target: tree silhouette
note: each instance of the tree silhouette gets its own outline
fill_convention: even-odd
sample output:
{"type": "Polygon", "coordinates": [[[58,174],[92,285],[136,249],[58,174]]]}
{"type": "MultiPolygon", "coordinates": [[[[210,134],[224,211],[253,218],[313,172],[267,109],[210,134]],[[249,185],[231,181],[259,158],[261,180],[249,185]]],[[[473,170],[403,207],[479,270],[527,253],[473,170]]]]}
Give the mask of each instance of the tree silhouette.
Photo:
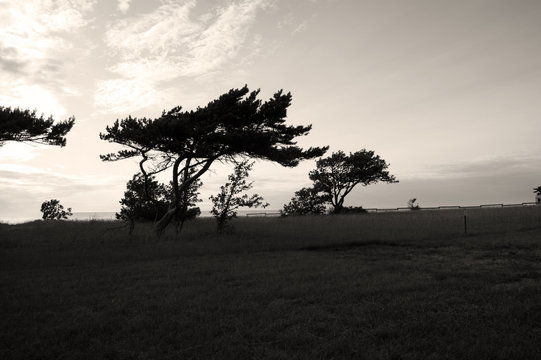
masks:
{"type": "MultiPolygon", "coordinates": [[[[146,178],[140,173],[136,173],[133,177],[127,184],[127,189],[124,193],[124,197],[119,201],[122,206],[119,213],[116,213],[116,218],[130,222],[129,235],[133,232],[136,221],[155,221],[163,216],[168,210],[172,193],[172,186],[159,183],[153,175],[146,178]]],[[[181,228],[185,220],[194,218],[200,214],[199,208],[194,206],[196,202],[201,201],[197,198],[199,194],[198,189],[201,185],[201,181],[195,181],[188,189],[181,202],[181,209],[174,219],[177,221],[177,232],[181,228]]]]}
{"type": "Polygon", "coordinates": [[[280,212],[282,216],[297,215],[305,215],[310,214],[317,215],[324,214],[326,210],[326,204],[330,201],[326,195],[321,195],[318,191],[311,187],[305,187],[295,192],[294,196],[288,204],[286,204],[280,212]]]}
{"type": "Polygon", "coordinates": [[[57,199],[52,199],[42,203],[40,211],[43,213],[42,218],[45,220],[59,220],[66,219],[72,215],[71,208],[67,208],[67,212],[57,199]]]}
{"type": "Polygon", "coordinates": [[[253,164],[245,160],[236,165],[233,173],[228,176],[228,182],[220,188],[221,190],[217,196],[211,196],[210,198],[214,204],[211,212],[217,220],[218,230],[220,232],[224,229],[226,225],[231,219],[236,217],[238,207],[265,207],[269,205],[268,203],[263,203],[263,198],[257,194],[252,195],[242,194],[253,187],[253,182],[247,182],[246,179],[249,175],[249,171],[253,168],[253,164]]]}
{"type": "Polygon", "coordinates": [[[140,173],[136,173],[127,183],[123,198],[119,202],[121,206],[120,212],[115,214],[117,219],[128,221],[130,224],[129,233],[132,233],[135,225],[135,221],[140,220],[154,221],[167,212],[169,203],[167,193],[167,189],[165,185],[160,183],[152,176],[147,179],[140,173]]]}
{"type": "MultiPolygon", "coordinates": [[[[190,183],[182,192],[180,197],[179,206],[175,215],[174,218],[176,222],[176,230],[177,234],[181,233],[184,224],[186,220],[194,219],[201,214],[200,208],[195,206],[198,202],[202,201],[199,197],[199,190],[202,185],[201,179],[197,179],[190,183]]],[[[173,192],[173,184],[171,183],[168,187],[168,194],[170,199],[174,197],[173,192]]],[[[179,183],[183,183],[184,176],[181,176],[179,183]]],[[[193,175],[193,168],[188,175],[193,175]]]]}
{"type": "Polygon", "coordinates": [[[75,118],[71,116],[68,120],[54,124],[52,116],[46,119],[42,116],[36,116],[36,110],[26,110],[0,106],[0,147],[7,141],[26,142],[31,142],[43,144],[60,146],[62,147],[66,145],[65,135],[70,131],[74,124],[75,118]]]}
{"type": "Polygon", "coordinates": [[[418,203],[416,198],[413,198],[408,201],[408,208],[411,210],[419,210],[421,209],[419,204],[418,203]]]}
{"type": "Polygon", "coordinates": [[[284,166],[294,167],[303,159],[309,159],[323,155],[327,148],[314,147],[304,150],[296,145],[295,138],[309,133],[311,126],[289,126],[285,124],[287,109],[291,103],[291,94],[279,91],[267,101],[263,102],[257,98],[260,90],[249,92],[247,85],[240,89],[232,89],[207,105],[192,111],[182,111],[182,107],[176,107],[155,119],[129,117],[116,122],[111,126],[107,126],[105,133],[100,134],[101,139],[122,145],[126,148],[114,153],[99,156],[105,161],[116,161],[137,156],[141,157],[139,165],[144,177],[172,168],[173,198],[171,208],[156,224],[157,233],[161,233],[179,210],[183,191],[210,169],[212,163],[220,161],[224,162],[233,161],[237,156],[274,161],[284,166]]]}
{"type": "Polygon", "coordinates": [[[325,194],[332,205],[334,213],[340,213],[343,207],[345,198],[353,189],[356,185],[361,184],[365,186],[379,182],[395,183],[399,181],[386,170],[389,165],[382,159],[372,151],[362,150],[346,155],[343,151],[339,151],[326,158],[319,159],[316,163],[316,169],[309,173],[309,177],[314,183],[314,189],[325,194]]]}
{"type": "Polygon", "coordinates": [[[541,186],[539,186],[533,189],[535,194],[537,194],[536,200],[537,204],[541,204],[541,186]]]}

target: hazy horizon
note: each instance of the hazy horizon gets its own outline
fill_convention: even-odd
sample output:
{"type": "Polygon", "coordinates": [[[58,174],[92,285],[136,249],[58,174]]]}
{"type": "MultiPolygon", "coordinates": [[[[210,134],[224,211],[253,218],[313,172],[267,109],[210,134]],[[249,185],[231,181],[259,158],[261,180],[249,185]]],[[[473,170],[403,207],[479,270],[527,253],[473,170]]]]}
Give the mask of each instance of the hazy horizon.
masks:
{"type": "MultiPolygon", "coordinates": [[[[373,150],[390,164],[389,171],[401,182],[357,187],[347,198],[346,204],[371,208],[404,207],[409,199],[417,198],[421,206],[462,205],[534,202],[533,188],[541,185],[541,108],[538,104],[541,97],[541,2],[533,0],[506,0],[450,1],[412,0],[405,1],[319,0],[146,1],[60,0],[51,2],[0,0],[0,105],[33,109],[62,121],[72,115],[77,119],[64,148],[8,142],[0,148],[0,220],[39,218],[41,202],[54,198],[75,212],[116,212],[131,175],[138,171],[136,159],[104,164],[98,156],[120,148],[99,139],[106,126],[129,115],[153,118],[179,104],[186,110],[202,106],[230,89],[247,85],[253,90],[260,88],[263,101],[281,88],[294,95],[286,123],[293,125],[314,125],[309,135],[298,140],[301,147],[330,145],[328,155],[339,150],[353,152],[364,148],[373,150]]],[[[254,183],[253,192],[263,196],[272,209],[281,209],[299,188],[309,185],[308,172],[316,166],[312,159],[293,169],[258,160],[250,176],[254,183]]],[[[203,177],[201,210],[210,208],[209,195],[217,193],[233,167],[220,164],[203,177]]],[[[158,180],[169,182],[167,173],[158,180]]]]}

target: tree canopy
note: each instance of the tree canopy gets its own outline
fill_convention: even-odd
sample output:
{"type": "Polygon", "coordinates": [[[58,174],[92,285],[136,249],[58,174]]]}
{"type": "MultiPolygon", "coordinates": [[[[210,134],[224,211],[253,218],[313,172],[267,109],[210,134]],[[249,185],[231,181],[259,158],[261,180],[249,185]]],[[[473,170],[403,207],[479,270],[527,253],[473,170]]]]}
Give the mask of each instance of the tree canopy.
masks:
{"type": "Polygon", "coordinates": [[[75,118],[71,117],[66,121],[55,123],[53,117],[46,118],[42,115],[38,116],[35,110],[20,109],[0,106],[0,147],[7,141],[27,142],[31,142],[43,144],[60,146],[62,147],[66,145],[66,134],[70,131],[74,124],[75,118]]]}
{"type": "Polygon", "coordinates": [[[162,216],[168,210],[167,190],[166,186],[160,183],[152,176],[145,180],[141,173],[137,173],[127,182],[124,196],[119,202],[121,205],[120,213],[116,213],[116,218],[132,222],[139,219],[148,220],[152,221],[162,216]]]}
{"type": "Polygon", "coordinates": [[[55,199],[51,199],[51,200],[43,202],[41,205],[40,211],[43,213],[41,217],[45,220],[61,220],[66,219],[72,215],[71,207],[66,210],[65,211],[63,205],[61,205],[59,200],[55,199]]]}
{"type": "Polygon", "coordinates": [[[264,102],[258,99],[259,90],[250,92],[247,86],[239,89],[232,89],[206,105],[191,111],[183,111],[179,105],[155,119],[129,117],[117,121],[111,126],[107,126],[105,133],[100,134],[101,139],[125,146],[119,152],[101,155],[103,161],[115,161],[135,157],[141,157],[139,164],[142,173],[147,176],[172,168],[172,177],[174,197],[171,210],[157,224],[157,231],[163,230],[180,207],[179,203],[184,190],[208,170],[215,161],[230,161],[237,157],[243,157],[273,161],[285,166],[294,167],[302,160],[322,156],[328,147],[312,147],[305,150],[296,145],[295,138],[309,133],[311,126],[288,126],[285,122],[292,97],[290,93],[276,92],[268,101],[264,102]]]}
{"type": "Polygon", "coordinates": [[[342,151],[337,152],[328,157],[319,159],[316,163],[316,169],[309,173],[309,177],[314,183],[314,189],[318,192],[324,193],[334,208],[334,212],[338,213],[342,210],[345,198],[353,189],[356,185],[361,184],[365,186],[379,182],[395,183],[398,182],[394,176],[389,174],[387,169],[389,165],[382,159],[372,151],[364,149],[347,155],[342,151]]]}

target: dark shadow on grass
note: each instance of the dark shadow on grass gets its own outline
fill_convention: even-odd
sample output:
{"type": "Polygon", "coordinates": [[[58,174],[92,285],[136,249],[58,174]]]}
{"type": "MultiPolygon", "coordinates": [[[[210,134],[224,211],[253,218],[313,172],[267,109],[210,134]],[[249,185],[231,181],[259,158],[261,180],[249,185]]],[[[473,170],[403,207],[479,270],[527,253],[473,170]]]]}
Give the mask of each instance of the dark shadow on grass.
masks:
{"type": "Polygon", "coordinates": [[[354,241],[338,244],[327,244],[310,246],[299,248],[299,250],[310,251],[342,251],[364,247],[414,247],[417,245],[410,244],[393,242],[385,241],[354,241]]]}

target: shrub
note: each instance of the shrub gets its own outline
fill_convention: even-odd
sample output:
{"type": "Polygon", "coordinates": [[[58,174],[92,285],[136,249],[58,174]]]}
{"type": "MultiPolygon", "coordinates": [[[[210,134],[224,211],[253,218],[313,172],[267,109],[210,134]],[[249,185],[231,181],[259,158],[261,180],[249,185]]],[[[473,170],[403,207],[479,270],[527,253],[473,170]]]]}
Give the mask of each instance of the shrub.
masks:
{"type": "Polygon", "coordinates": [[[40,209],[43,214],[42,217],[45,220],[59,220],[66,219],[70,216],[72,216],[71,208],[66,209],[68,211],[64,210],[63,204],[62,206],[59,201],[60,200],[53,199],[43,202],[40,209]]]}

